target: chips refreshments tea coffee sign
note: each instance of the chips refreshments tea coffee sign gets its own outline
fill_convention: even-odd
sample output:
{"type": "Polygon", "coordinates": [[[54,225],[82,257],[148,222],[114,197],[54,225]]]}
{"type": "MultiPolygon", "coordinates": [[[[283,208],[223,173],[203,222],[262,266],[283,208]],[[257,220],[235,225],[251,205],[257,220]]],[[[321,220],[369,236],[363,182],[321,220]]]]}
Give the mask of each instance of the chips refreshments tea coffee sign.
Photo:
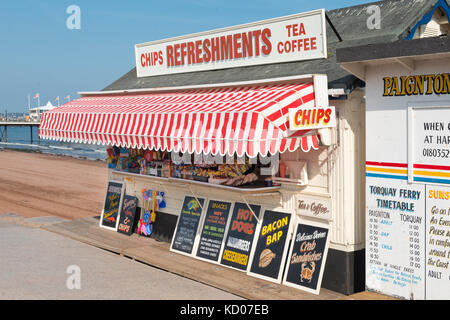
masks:
{"type": "Polygon", "coordinates": [[[229,228],[227,234],[223,254],[222,252],[221,264],[246,271],[254,237],[256,232],[257,222],[257,218],[259,218],[261,206],[255,205],[249,205],[253,211],[253,214],[247,205],[248,204],[235,202],[229,228]]]}
{"type": "Polygon", "coordinates": [[[204,221],[196,256],[205,259],[216,262],[218,261],[222,245],[231,207],[231,203],[213,200],[210,200],[204,221]]]}
{"type": "Polygon", "coordinates": [[[119,217],[119,223],[117,231],[124,234],[129,235],[133,234],[133,228],[137,206],[138,201],[137,197],[126,195],[124,197],[119,217]]]}
{"type": "Polygon", "coordinates": [[[108,181],[107,189],[102,212],[100,220],[100,227],[102,227],[113,230],[117,230],[118,223],[119,219],[119,211],[121,204],[123,196],[124,190],[124,183],[120,181],[108,181]]]}
{"type": "Polygon", "coordinates": [[[200,219],[202,212],[202,208],[205,203],[205,199],[201,198],[195,198],[190,196],[186,196],[184,200],[178,220],[174,235],[172,241],[171,247],[171,251],[176,251],[187,254],[192,254],[193,249],[196,235],[200,221],[200,219]]]}
{"type": "Polygon", "coordinates": [[[168,39],[135,45],[137,76],[142,77],[237,67],[265,64],[326,58],[327,54],[325,18],[325,11],[323,9],[314,11],[221,29],[168,39]]]}
{"type": "Polygon", "coordinates": [[[286,269],[284,277],[283,284],[313,293],[319,294],[329,243],[328,239],[329,229],[328,224],[319,224],[310,222],[307,224],[301,223],[297,223],[294,233],[292,244],[288,255],[286,269]]]}
{"type": "Polygon", "coordinates": [[[281,283],[282,271],[284,265],[289,237],[291,230],[291,221],[292,217],[291,213],[265,210],[262,222],[259,224],[257,232],[257,241],[255,247],[252,251],[251,259],[249,263],[250,267],[247,274],[277,283],[281,283]]]}

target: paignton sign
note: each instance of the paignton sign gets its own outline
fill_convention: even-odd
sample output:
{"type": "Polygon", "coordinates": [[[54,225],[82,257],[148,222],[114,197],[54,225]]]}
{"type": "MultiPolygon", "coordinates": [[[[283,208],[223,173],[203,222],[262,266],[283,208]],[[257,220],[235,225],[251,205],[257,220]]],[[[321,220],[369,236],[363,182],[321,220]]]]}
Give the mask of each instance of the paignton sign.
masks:
{"type": "Polygon", "coordinates": [[[209,70],[284,62],[327,58],[325,15],[324,9],[277,18],[189,35],[135,45],[137,76],[142,77],[209,70]]]}

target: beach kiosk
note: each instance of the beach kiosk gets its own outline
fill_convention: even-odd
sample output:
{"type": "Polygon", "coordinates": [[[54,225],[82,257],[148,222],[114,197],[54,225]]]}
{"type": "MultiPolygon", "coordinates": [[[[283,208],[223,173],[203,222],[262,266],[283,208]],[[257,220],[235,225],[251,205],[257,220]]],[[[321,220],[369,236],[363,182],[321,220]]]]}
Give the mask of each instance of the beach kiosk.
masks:
{"type": "MultiPolygon", "coordinates": [[[[101,91],[80,93],[81,97],[45,114],[39,130],[40,138],[105,145],[112,160],[108,162],[111,197],[105,204],[109,215],[125,196],[135,197],[140,210],[138,233],[150,232],[152,237],[171,243],[171,250],[226,267],[231,267],[257,277],[316,293],[322,287],[346,294],[365,290],[365,229],[364,186],[365,140],[364,83],[336,64],[334,52],[337,47],[391,41],[407,34],[411,23],[415,23],[430,9],[429,4],[418,0],[378,2],[386,13],[383,21],[394,26],[389,32],[385,29],[367,30],[366,23],[369,5],[327,11],[320,10],[164,40],[135,45],[136,67],[101,91]],[[398,14],[407,17],[399,21],[398,14]],[[124,196],[119,190],[124,185],[124,196]]],[[[112,230],[117,229],[117,224],[109,223],[112,230]]]]}
{"type": "Polygon", "coordinates": [[[338,50],[338,58],[343,68],[358,75],[366,84],[366,285],[368,289],[407,299],[450,299],[450,38],[446,36],[436,37],[342,49],[338,50]]]}

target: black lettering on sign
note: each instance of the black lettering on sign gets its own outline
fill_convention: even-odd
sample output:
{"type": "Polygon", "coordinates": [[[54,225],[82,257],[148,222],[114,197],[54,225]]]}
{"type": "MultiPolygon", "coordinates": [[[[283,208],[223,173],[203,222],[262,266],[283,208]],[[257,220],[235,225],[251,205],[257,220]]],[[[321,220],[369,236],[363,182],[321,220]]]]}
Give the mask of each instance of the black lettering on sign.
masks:
{"type": "Polygon", "coordinates": [[[247,274],[281,284],[282,270],[286,256],[288,241],[291,225],[291,213],[265,210],[263,218],[258,228],[258,233],[256,245],[251,255],[250,268],[247,274]]]}
{"type": "Polygon", "coordinates": [[[124,183],[120,181],[108,181],[106,194],[104,202],[103,209],[100,220],[100,227],[109,228],[107,229],[117,230],[119,217],[119,211],[123,196],[124,192],[124,183]]]}
{"type": "Polygon", "coordinates": [[[192,254],[192,252],[202,212],[202,208],[205,203],[205,199],[186,196],[183,203],[173,238],[172,237],[171,251],[176,251],[187,254],[192,254]]]}
{"type": "Polygon", "coordinates": [[[132,235],[135,218],[138,200],[138,198],[133,196],[125,195],[123,200],[121,209],[119,217],[119,223],[117,231],[124,234],[128,235],[132,235]]]}

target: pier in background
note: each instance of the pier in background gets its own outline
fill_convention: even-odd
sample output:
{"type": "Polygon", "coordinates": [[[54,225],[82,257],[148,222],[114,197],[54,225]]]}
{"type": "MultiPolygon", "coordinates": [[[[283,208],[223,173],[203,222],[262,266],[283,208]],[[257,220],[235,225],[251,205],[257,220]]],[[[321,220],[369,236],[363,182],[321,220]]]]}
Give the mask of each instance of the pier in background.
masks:
{"type": "MultiPolygon", "coordinates": [[[[33,127],[38,127],[40,123],[41,122],[33,121],[34,122],[28,121],[0,121],[0,142],[6,142],[7,144],[8,140],[7,131],[8,127],[21,126],[21,127],[28,126],[30,129],[30,142],[32,145],[33,141],[33,127]]],[[[39,136],[38,134],[37,139],[39,142],[39,136]]]]}

